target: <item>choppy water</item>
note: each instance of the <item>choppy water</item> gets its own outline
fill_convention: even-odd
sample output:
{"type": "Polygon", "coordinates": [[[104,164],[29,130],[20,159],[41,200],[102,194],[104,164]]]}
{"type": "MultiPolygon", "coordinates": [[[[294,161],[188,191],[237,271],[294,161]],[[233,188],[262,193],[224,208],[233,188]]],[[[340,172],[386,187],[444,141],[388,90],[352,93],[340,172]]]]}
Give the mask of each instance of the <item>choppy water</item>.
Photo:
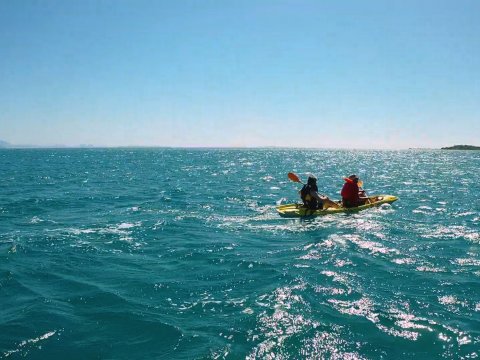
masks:
{"type": "Polygon", "coordinates": [[[480,152],[404,151],[220,150],[148,149],[81,149],[73,150],[0,150],[0,358],[65,359],[148,359],[369,359],[420,358],[424,359],[477,358],[480,354],[480,214],[479,187],[480,152]],[[351,215],[334,215],[306,220],[279,218],[275,212],[275,203],[296,201],[298,185],[287,181],[288,171],[316,173],[322,190],[333,197],[342,186],[342,176],[354,172],[360,175],[369,194],[387,193],[401,197],[397,203],[351,215]]]}

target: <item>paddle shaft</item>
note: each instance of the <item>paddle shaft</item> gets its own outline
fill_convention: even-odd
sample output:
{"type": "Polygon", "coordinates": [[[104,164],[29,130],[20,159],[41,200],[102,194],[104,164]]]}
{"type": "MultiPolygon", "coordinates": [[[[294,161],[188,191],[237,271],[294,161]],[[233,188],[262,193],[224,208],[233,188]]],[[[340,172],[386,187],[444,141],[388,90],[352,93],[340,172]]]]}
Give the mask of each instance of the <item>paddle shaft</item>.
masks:
{"type": "Polygon", "coordinates": [[[363,192],[365,195],[369,204],[371,204],[371,200],[365,190],[361,187],[359,187],[359,190],[363,191],[363,192]]]}

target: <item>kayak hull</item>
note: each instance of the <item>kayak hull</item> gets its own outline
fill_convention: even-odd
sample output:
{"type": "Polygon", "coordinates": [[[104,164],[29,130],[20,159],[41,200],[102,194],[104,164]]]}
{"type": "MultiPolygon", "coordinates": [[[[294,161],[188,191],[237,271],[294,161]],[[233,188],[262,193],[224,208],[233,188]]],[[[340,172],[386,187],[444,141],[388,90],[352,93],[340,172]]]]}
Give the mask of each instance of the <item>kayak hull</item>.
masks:
{"type": "Polygon", "coordinates": [[[331,208],[325,209],[311,210],[306,208],[301,204],[290,204],[280,205],[275,208],[281,217],[302,217],[321,216],[330,214],[343,213],[347,213],[356,212],[387,203],[392,203],[398,199],[398,197],[390,195],[377,195],[375,196],[370,196],[366,204],[357,207],[349,208],[345,208],[343,207],[339,209],[331,208]]]}

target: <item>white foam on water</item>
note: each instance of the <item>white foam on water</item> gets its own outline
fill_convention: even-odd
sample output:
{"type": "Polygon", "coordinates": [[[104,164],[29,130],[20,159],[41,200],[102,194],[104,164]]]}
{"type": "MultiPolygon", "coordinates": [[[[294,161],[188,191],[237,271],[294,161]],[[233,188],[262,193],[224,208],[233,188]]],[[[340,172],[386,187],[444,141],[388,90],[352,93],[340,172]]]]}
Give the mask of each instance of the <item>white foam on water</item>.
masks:
{"type": "Polygon", "coordinates": [[[427,319],[415,316],[414,314],[400,310],[395,307],[390,308],[383,312],[370,298],[364,296],[361,299],[348,301],[347,300],[329,299],[328,302],[338,311],[343,314],[363,317],[373,323],[380,330],[392,336],[405,338],[409,340],[416,341],[421,336],[422,332],[426,331],[431,332],[435,330],[431,327],[437,323],[427,319]]]}
{"type": "Polygon", "coordinates": [[[326,331],[317,333],[313,339],[308,339],[304,341],[304,345],[300,353],[308,359],[318,359],[319,354],[327,354],[329,355],[321,358],[335,360],[361,360],[368,359],[353,351],[345,351],[340,348],[343,347],[347,347],[347,342],[340,338],[341,335],[340,335],[326,331]]]}
{"type": "Polygon", "coordinates": [[[18,344],[17,348],[16,349],[4,352],[4,357],[8,357],[16,353],[23,351],[29,351],[25,349],[32,344],[32,346],[39,342],[47,339],[56,334],[57,330],[53,330],[53,331],[48,332],[38,337],[31,339],[25,340],[18,344]]]}
{"type": "Polygon", "coordinates": [[[308,252],[308,254],[298,257],[298,259],[303,260],[318,260],[322,258],[322,255],[316,250],[312,250],[308,252]]]}
{"type": "Polygon", "coordinates": [[[335,268],[336,267],[340,267],[340,268],[348,265],[352,265],[353,264],[350,260],[336,259],[334,263],[335,268]]]}
{"type": "Polygon", "coordinates": [[[416,269],[417,271],[422,272],[431,272],[436,273],[447,272],[447,270],[445,268],[441,267],[437,267],[426,265],[422,266],[417,266],[416,269]]]}
{"type": "Polygon", "coordinates": [[[343,314],[359,316],[363,317],[374,323],[379,323],[378,313],[374,312],[374,304],[372,300],[367,297],[362,297],[360,300],[351,300],[353,301],[334,299],[328,299],[328,302],[338,311],[343,314]]]}
{"type": "Polygon", "coordinates": [[[459,303],[458,299],[454,296],[452,295],[448,295],[450,296],[444,296],[438,297],[438,300],[440,304],[447,305],[455,304],[459,303]]]}
{"type": "Polygon", "coordinates": [[[363,239],[360,235],[350,235],[346,237],[349,241],[357,246],[361,249],[368,250],[372,255],[379,254],[393,254],[397,255],[401,253],[397,249],[393,248],[389,248],[385,246],[378,242],[363,239]]]}
{"type": "Polygon", "coordinates": [[[350,239],[351,235],[341,235],[333,234],[328,237],[323,243],[319,244],[319,246],[324,246],[328,248],[332,248],[338,245],[341,247],[345,247],[346,246],[349,239],[350,239]]]}
{"type": "Polygon", "coordinates": [[[416,261],[412,258],[404,257],[406,258],[396,258],[392,260],[392,262],[401,265],[408,265],[416,263],[414,262],[416,261]]]}
{"type": "Polygon", "coordinates": [[[330,278],[335,282],[337,282],[348,286],[349,284],[348,275],[346,274],[341,273],[333,271],[325,270],[320,272],[321,274],[326,276],[330,278]]]}
{"type": "Polygon", "coordinates": [[[30,221],[31,224],[35,224],[39,223],[44,222],[44,220],[37,216],[33,216],[30,221]]]}
{"type": "Polygon", "coordinates": [[[412,213],[418,214],[431,215],[433,213],[433,209],[427,206],[422,206],[416,209],[412,210],[412,213]]]}
{"type": "MultiPolygon", "coordinates": [[[[455,213],[451,216],[456,217],[464,217],[472,215],[474,215],[477,213],[470,211],[465,211],[467,212],[455,213]]],[[[474,221],[476,220],[474,219],[473,219],[474,221]]]]}
{"type": "Polygon", "coordinates": [[[74,235],[77,235],[94,233],[98,232],[99,229],[92,228],[84,229],[72,228],[70,228],[66,230],[74,235]]]}
{"type": "Polygon", "coordinates": [[[456,259],[451,261],[451,263],[456,264],[462,266],[480,266],[480,259],[470,258],[458,258],[456,259]]]}
{"type": "Polygon", "coordinates": [[[271,294],[266,294],[258,297],[258,299],[266,303],[267,307],[273,310],[273,314],[268,311],[263,311],[258,317],[259,325],[255,332],[259,334],[252,335],[250,340],[255,341],[261,336],[263,339],[259,344],[254,347],[246,359],[283,359],[281,350],[286,340],[309,329],[317,327],[319,324],[307,318],[303,315],[294,313],[291,308],[297,304],[303,304],[304,302],[301,296],[294,293],[294,290],[304,289],[305,284],[298,284],[297,286],[278,288],[271,294]]]}
{"type": "Polygon", "coordinates": [[[459,239],[463,238],[470,241],[475,242],[480,242],[480,232],[476,230],[460,225],[447,226],[443,225],[439,225],[431,229],[432,228],[423,229],[424,234],[420,235],[425,238],[432,238],[436,239],[440,238],[459,239]]]}
{"type": "Polygon", "coordinates": [[[127,223],[125,222],[120,224],[116,227],[119,229],[128,229],[142,225],[141,224],[141,222],[133,223],[127,223]]]}
{"type": "Polygon", "coordinates": [[[319,286],[315,286],[314,289],[315,292],[330,295],[339,295],[350,294],[351,292],[351,290],[350,289],[346,290],[341,288],[329,287],[319,286]]]}

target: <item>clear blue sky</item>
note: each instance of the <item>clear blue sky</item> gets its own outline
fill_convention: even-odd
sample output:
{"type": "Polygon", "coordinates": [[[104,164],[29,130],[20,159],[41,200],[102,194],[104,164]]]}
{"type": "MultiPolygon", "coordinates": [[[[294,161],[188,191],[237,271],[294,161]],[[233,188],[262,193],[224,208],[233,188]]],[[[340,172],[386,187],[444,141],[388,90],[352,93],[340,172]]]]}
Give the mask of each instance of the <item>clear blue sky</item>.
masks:
{"type": "Polygon", "coordinates": [[[327,1],[197,0],[193,1],[85,0],[28,1],[2,0],[0,4],[0,139],[16,144],[65,144],[173,146],[285,146],[363,148],[435,147],[457,144],[480,144],[480,0],[327,1]]]}

